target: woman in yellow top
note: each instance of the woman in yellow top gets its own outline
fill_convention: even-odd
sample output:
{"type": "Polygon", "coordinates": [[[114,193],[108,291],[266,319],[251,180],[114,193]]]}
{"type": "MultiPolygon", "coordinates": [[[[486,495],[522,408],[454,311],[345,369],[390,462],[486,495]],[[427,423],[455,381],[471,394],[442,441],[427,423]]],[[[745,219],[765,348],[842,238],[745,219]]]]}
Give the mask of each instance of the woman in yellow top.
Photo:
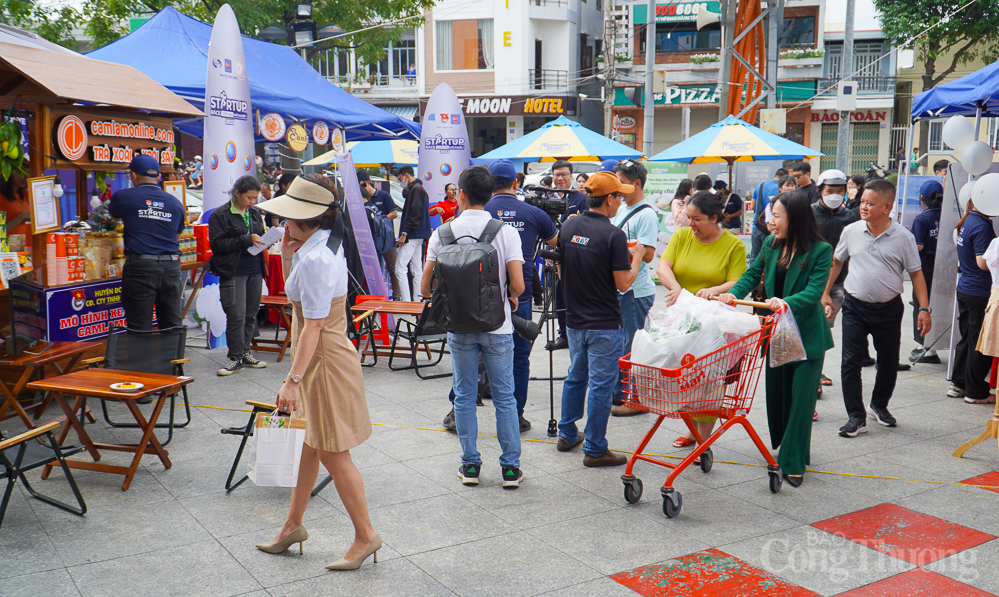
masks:
{"type": "MultiPolygon", "coordinates": [[[[703,298],[707,298],[728,292],[735,284],[746,270],[746,250],[744,242],[720,226],[724,219],[724,204],[720,198],[707,191],[699,191],[687,200],[685,208],[690,227],[679,228],[671,237],[657,269],[660,281],[667,289],[665,305],[670,306],[675,303],[683,289],[703,298]]],[[[693,421],[702,440],[711,434],[715,423],[716,417],[696,417],[693,421]]],[[[673,447],[686,447],[695,444],[694,436],[689,433],[674,440],[673,447]]]]}

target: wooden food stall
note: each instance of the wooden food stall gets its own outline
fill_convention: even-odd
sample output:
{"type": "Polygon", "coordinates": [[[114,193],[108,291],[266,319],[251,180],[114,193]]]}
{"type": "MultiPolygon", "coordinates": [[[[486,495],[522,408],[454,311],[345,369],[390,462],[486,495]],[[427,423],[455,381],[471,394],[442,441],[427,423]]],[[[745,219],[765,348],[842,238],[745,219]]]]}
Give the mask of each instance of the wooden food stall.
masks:
{"type": "MultiPolygon", "coordinates": [[[[172,173],[175,154],[173,119],[203,116],[194,106],[132,67],[91,59],[75,53],[0,42],[0,109],[6,118],[9,113],[26,124],[27,138],[24,146],[31,233],[23,248],[33,269],[32,283],[7,290],[6,275],[0,295],[0,325],[6,327],[11,320],[11,304],[16,312],[15,328],[24,328],[40,339],[51,341],[90,341],[105,338],[109,323],[122,321],[120,267],[87,271],[67,258],[67,251],[75,250],[79,242],[88,244],[87,233],[67,233],[63,251],[56,253],[52,237],[62,229],[58,199],[50,182],[58,171],[74,171],[77,211],[83,220],[89,212],[88,174],[125,171],[134,154],[144,153],[157,158],[164,180],[172,173]]],[[[188,263],[184,270],[199,269],[204,263],[188,263]]],[[[9,198],[0,197],[0,212],[8,202],[9,198]]],[[[0,370],[0,376],[6,379],[11,372],[0,370]]]]}

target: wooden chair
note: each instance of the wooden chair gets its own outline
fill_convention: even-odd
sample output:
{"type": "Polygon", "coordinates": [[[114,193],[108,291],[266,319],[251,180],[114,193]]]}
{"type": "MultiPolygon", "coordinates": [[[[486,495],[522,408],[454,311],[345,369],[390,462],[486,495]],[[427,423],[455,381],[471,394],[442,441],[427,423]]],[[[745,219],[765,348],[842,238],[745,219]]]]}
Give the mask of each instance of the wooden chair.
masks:
{"type": "Polygon", "coordinates": [[[250,348],[255,351],[274,352],[279,354],[277,362],[281,362],[291,341],[291,325],[288,310],[293,304],[285,295],[266,295],[261,298],[260,309],[277,310],[279,314],[279,320],[276,327],[274,340],[263,338],[253,337],[250,348]],[[279,335],[283,326],[286,331],[284,340],[279,339],[279,335]]]}
{"type": "Polygon", "coordinates": [[[433,375],[426,375],[421,373],[421,367],[425,369],[440,364],[445,354],[450,354],[447,350],[447,331],[429,318],[430,307],[429,302],[425,302],[423,309],[415,324],[405,319],[398,319],[395,336],[392,341],[388,364],[390,369],[395,371],[410,369],[414,369],[420,379],[433,379],[451,376],[452,372],[433,375]],[[397,345],[400,337],[409,343],[411,361],[410,365],[403,367],[394,367],[393,362],[396,358],[397,345]],[[428,357],[428,362],[421,365],[417,357],[419,345],[423,345],[428,357]],[[441,345],[437,351],[432,350],[431,345],[441,345]],[[435,351],[438,356],[435,361],[432,355],[435,351]]]}
{"type": "MultiPolygon", "coordinates": [[[[252,407],[247,423],[244,427],[222,428],[221,433],[225,435],[236,435],[242,438],[225,484],[226,493],[234,489],[247,480],[248,476],[244,474],[239,480],[232,483],[248,440],[253,435],[254,423],[258,413],[273,413],[277,408],[275,404],[249,400],[245,403],[252,407]]],[[[333,480],[329,475],[312,490],[311,496],[317,495],[333,480]]],[[[278,413],[287,417],[288,413],[280,412],[278,413]]]]}
{"type": "MultiPolygon", "coordinates": [[[[183,364],[191,360],[184,357],[186,344],[187,328],[182,326],[161,330],[141,331],[111,325],[107,339],[105,356],[82,360],[89,368],[100,366],[105,368],[144,373],[184,376],[183,364]]],[[[175,423],[176,394],[170,397],[170,409],[168,423],[156,423],[156,428],[164,428],[168,430],[167,440],[160,443],[165,446],[172,441],[174,429],[186,427],[191,421],[191,410],[186,385],[181,390],[187,420],[182,423],[175,423]]],[[[137,423],[121,423],[110,420],[106,402],[102,399],[101,404],[105,421],[113,427],[124,428],[138,428],[137,423]]]]}
{"type": "Polygon", "coordinates": [[[84,450],[84,446],[76,447],[59,447],[52,432],[59,427],[59,422],[52,421],[17,436],[4,440],[0,433],[0,480],[7,479],[7,484],[0,503],[0,525],[1,527],[15,485],[19,479],[32,497],[49,504],[78,515],[84,515],[88,509],[65,459],[84,450]],[[60,464],[79,506],[75,507],[36,492],[29,483],[24,473],[57,461],[60,464]],[[36,443],[36,439],[44,436],[47,441],[47,445],[36,443]]]}

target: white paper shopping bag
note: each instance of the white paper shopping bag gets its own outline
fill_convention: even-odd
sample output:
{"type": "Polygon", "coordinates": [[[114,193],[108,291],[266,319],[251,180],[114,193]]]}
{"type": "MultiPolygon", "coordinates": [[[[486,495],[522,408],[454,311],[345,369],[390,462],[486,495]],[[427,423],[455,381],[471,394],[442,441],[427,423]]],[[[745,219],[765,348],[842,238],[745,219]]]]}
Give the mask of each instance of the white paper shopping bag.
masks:
{"type": "Polygon", "coordinates": [[[304,440],[306,420],[289,417],[282,417],[275,414],[259,413],[255,421],[248,463],[247,477],[259,486],[295,487],[296,486],[304,440]]]}

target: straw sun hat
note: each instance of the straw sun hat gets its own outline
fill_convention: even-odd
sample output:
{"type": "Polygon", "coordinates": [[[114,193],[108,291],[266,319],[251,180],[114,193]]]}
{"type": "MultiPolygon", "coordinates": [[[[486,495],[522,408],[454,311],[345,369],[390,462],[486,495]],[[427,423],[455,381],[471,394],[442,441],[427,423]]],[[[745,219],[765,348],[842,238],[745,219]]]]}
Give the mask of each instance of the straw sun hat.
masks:
{"type": "Polygon", "coordinates": [[[331,207],[339,204],[336,197],[325,187],[298,175],[292,182],[285,194],[267,201],[257,204],[259,209],[285,219],[294,220],[308,220],[318,217],[324,213],[331,207]]]}

